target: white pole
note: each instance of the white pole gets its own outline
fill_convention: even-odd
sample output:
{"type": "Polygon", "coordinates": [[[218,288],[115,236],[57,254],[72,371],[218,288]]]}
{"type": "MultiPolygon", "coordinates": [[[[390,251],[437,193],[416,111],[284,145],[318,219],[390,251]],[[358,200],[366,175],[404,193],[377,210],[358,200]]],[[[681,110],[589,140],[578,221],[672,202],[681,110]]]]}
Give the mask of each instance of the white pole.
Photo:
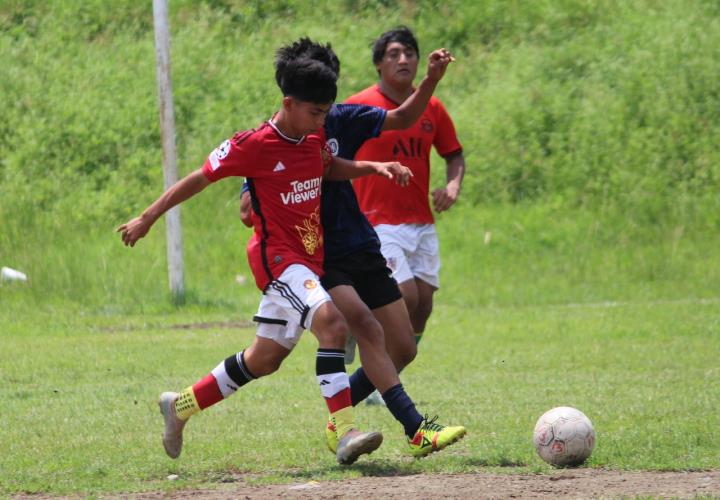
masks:
{"type": "MultiPolygon", "coordinates": [[[[164,186],[166,190],[178,181],[175,138],[175,125],[170,66],[170,44],[167,0],[153,0],[153,8],[157,65],[157,75],[163,156],[164,186]]],[[[183,256],[182,233],[179,207],[174,207],[166,213],[167,252],[170,289],[175,300],[182,302],[184,297],[183,256]]]]}

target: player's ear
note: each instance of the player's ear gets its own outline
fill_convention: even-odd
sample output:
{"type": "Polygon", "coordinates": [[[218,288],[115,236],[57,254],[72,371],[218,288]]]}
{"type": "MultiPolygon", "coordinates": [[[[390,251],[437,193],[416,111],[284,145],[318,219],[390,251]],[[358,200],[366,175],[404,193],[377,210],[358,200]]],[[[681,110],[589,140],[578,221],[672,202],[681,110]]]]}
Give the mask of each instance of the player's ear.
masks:
{"type": "Polygon", "coordinates": [[[293,98],[290,96],[284,96],[283,99],[282,104],[283,102],[283,107],[286,111],[290,109],[292,106],[293,102],[293,98]]]}

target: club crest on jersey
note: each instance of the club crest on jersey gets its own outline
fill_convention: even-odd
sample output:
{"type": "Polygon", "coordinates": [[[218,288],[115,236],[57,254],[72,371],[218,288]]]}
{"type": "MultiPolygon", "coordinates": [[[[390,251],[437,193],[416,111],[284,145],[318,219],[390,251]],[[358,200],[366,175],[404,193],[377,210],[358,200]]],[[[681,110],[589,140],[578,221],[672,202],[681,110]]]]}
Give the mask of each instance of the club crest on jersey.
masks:
{"type": "Polygon", "coordinates": [[[423,119],[422,119],[420,123],[420,127],[422,131],[428,133],[432,133],[434,128],[432,123],[429,119],[425,118],[423,119]]]}
{"type": "Polygon", "coordinates": [[[321,176],[303,181],[291,181],[290,184],[291,190],[285,193],[280,193],[281,198],[284,205],[298,204],[319,198],[321,189],[321,176]]]}
{"type": "Polygon", "coordinates": [[[305,250],[308,255],[314,255],[317,250],[322,246],[323,242],[320,226],[320,210],[319,205],[312,214],[299,225],[295,225],[295,229],[297,230],[305,250]]]}
{"type": "Polygon", "coordinates": [[[309,290],[313,289],[317,287],[317,283],[315,280],[309,279],[304,281],[304,287],[309,290]]]}
{"type": "Polygon", "coordinates": [[[218,169],[220,165],[220,161],[224,159],[228,156],[231,146],[230,141],[226,140],[213,151],[209,156],[209,160],[213,171],[218,169]]]}
{"type": "Polygon", "coordinates": [[[339,152],[339,143],[337,139],[336,138],[332,138],[327,141],[327,147],[330,152],[333,156],[337,156],[339,152]]]}

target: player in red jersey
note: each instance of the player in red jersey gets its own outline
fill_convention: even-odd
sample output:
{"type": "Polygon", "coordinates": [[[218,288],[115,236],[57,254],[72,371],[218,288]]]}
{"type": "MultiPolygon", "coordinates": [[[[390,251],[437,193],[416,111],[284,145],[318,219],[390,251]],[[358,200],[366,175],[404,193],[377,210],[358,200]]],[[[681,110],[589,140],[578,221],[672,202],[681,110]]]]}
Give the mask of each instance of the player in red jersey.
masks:
{"type": "Polygon", "coordinates": [[[255,319],[259,324],[255,340],[250,347],[221,361],[208,375],[179,393],[164,392],[158,401],[165,420],[164,447],[170,458],[177,458],[181,452],[184,426],[190,416],[228,397],[248,382],[276,371],[298,341],[304,329],[310,329],[319,341],[316,362],[317,379],[340,438],[336,456],[339,463],[351,464],[361,455],[374,451],[383,442],[380,432],[359,432],[353,420],[349,381],[344,365],[344,347],[348,332],[347,324],[319,282],[323,259],[323,236],[319,218],[321,180],[324,176],[339,179],[370,173],[403,177],[407,169],[395,163],[350,162],[333,158],[325,151],[322,128],[326,115],[336,96],[336,74],[326,66],[309,58],[296,58],[277,69],[276,80],[283,93],[282,107],[273,118],[255,129],[237,133],[212,152],[202,167],[172,186],[140,215],[118,228],[126,245],[133,246],[167,210],[197,194],[211,183],[228,176],[248,177],[254,202],[254,234],[248,245],[248,258],[257,285],[264,293],[255,319]]]}
{"type": "MultiPolygon", "coordinates": [[[[413,176],[408,187],[400,190],[381,179],[360,178],[353,183],[361,208],[380,237],[383,253],[399,285],[408,308],[417,342],[425,329],[426,323],[432,311],[433,295],[439,286],[439,246],[429,201],[430,155],[432,145],[446,161],[447,181],[445,187],[433,190],[432,198],[435,211],[442,212],[449,209],[458,198],[465,169],[465,162],[453,123],[444,106],[436,97],[432,97],[420,119],[409,129],[383,132],[380,137],[367,141],[354,157],[358,160],[400,161],[411,169],[413,176]]],[[[417,72],[419,49],[413,33],[405,26],[383,33],[373,45],[373,60],[380,78],[378,83],[347,99],[346,103],[374,105],[389,110],[395,109],[414,92],[413,81],[417,72]]]]}
{"type": "MultiPolygon", "coordinates": [[[[447,426],[437,423],[437,418],[423,417],[403,387],[397,372],[414,358],[416,350],[411,323],[397,283],[391,276],[380,250],[380,242],[374,230],[360,210],[350,181],[333,182],[325,180],[322,184],[321,219],[325,240],[324,274],[321,282],[345,318],[358,342],[362,364],[350,377],[351,398],[353,406],[366,399],[377,387],[390,413],[403,426],[411,455],[418,457],[443,449],[464,436],[467,430],[461,426],[447,426]]],[[[409,127],[420,117],[452,57],[446,49],[438,49],[428,56],[428,73],[414,94],[398,108],[388,111],[377,107],[349,104],[333,105],[326,118],[324,130],[333,155],[351,159],[366,140],[379,135],[383,131],[409,127]]],[[[340,75],[340,62],[329,47],[319,53],[317,45],[307,38],[282,49],[289,60],[305,54],[327,64],[336,74],[340,75]]],[[[241,200],[241,218],[246,225],[252,226],[251,195],[244,188],[241,200]]],[[[328,448],[335,454],[339,440],[331,420],[326,429],[328,448]]],[[[355,351],[353,346],[346,353],[355,351]]]]}

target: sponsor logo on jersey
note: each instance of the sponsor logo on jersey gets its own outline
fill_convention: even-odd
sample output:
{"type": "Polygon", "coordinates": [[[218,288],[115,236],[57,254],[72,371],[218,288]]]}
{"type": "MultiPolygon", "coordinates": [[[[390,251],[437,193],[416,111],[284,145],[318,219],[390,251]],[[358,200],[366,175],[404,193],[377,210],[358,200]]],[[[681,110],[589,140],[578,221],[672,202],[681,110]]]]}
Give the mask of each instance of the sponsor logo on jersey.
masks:
{"type": "Polygon", "coordinates": [[[308,279],[304,281],[304,287],[309,290],[313,289],[317,287],[317,283],[316,281],[311,279],[308,279]]]}
{"type": "Polygon", "coordinates": [[[224,159],[228,156],[231,146],[230,141],[226,140],[213,151],[209,156],[209,160],[213,171],[217,170],[220,165],[220,161],[224,159]]]}
{"type": "Polygon", "coordinates": [[[320,197],[321,187],[321,176],[303,181],[291,181],[290,184],[291,190],[285,193],[280,194],[283,204],[287,205],[303,203],[308,201],[317,199],[320,197]]]}
{"type": "Polygon", "coordinates": [[[339,143],[337,139],[336,138],[332,138],[327,141],[327,146],[330,152],[333,156],[337,156],[339,151],[339,143]]]}
{"type": "Polygon", "coordinates": [[[403,156],[409,158],[423,158],[423,140],[419,137],[410,137],[406,142],[403,138],[399,138],[393,146],[392,154],[396,157],[403,156]]]}
{"type": "Polygon", "coordinates": [[[278,162],[273,170],[273,172],[277,172],[285,170],[286,168],[282,162],[280,161],[278,161],[278,162]]]}

